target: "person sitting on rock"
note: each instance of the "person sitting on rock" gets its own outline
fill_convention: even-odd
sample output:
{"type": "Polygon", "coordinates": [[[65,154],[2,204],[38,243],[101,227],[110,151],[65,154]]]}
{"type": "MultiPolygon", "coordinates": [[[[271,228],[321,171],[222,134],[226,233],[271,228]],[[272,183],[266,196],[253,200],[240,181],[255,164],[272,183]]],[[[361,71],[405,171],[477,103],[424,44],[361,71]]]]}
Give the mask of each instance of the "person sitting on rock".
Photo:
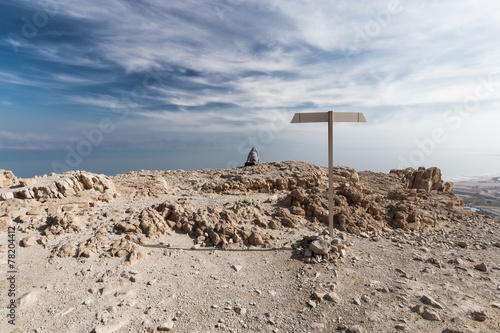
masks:
{"type": "Polygon", "coordinates": [[[246,161],[245,166],[250,166],[258,164],[259,160],[259,156],[258,151],[254,146],[249,153],[246,161]]]}

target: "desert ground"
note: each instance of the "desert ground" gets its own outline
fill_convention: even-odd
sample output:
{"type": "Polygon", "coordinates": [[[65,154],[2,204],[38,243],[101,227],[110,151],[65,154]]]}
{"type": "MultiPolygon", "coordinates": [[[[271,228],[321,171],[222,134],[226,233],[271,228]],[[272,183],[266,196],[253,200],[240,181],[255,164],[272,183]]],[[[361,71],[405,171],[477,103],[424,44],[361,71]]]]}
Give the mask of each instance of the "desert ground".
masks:
{"type": "Polygon", "coordinates": [[[335,167],[334,172],[334,234],[328,236],[328,174],[325,168],[298,161],[269,162],[244,168],[190,171],[144,171],[108,176],[79,171],[20,179],[8,171],[0,170],[0,218],[1,332],[181,332],[500,332],[500,243],[498,215],[488,216],[464,208],[464,199],[492,193],[498,200],[498,189],[473,182],[454,184],[443,182],[439,168],[394,170],[389,173],[359,172],[347,167],[335,167]]]}

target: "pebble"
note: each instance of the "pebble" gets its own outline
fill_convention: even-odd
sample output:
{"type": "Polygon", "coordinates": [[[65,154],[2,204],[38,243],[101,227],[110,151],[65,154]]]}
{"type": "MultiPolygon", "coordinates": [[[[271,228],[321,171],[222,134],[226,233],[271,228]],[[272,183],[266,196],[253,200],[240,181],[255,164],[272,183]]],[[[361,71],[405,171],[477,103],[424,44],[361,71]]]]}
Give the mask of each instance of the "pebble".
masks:
{"type": "Polygon", "coordinates": [[[142,280],[142,275],[140,274],[137,274],[133,275],[130,279],[131,282],[138,282],[142,280]]]}
{"type": "Polygon", "coordinates": [[[341,302],[341,298],[335,293],[334,292],[330,292],[324,296],[324,299],[331,302],[337,303],[337,304],[341,302]]]}
{"type": "Polygon", "coordinates": [[[24,307],[35,303],[38,299],[38,298],[35,292],[31,292],[24,294],[20,299],[20,305],[24,307]]]}
{"type": "Polygon", "coordinates": [[[118,286],[108,285],[101,289],[101,295],[104,296],[115,293],[119,288],[118,286]]]}
{"type": "Polygon", "coordinates": [[[115,332],[120,329],[123,325],[123,323],[119,322],[108,325],[103,325],[97,326],[94,330],[95,333],[110,333],[115,332]]]}
{"type": "Polygon", "coordinates": [[[235,312],[240,315],[245,316],[247,313],[247,309],[239,306],[235,306],[234,309],[235,312]]]}
{"type": "Polygon", "coordinates": [[[21,246],[24,247],[29,247],[35,245],[37,243],[35,238],[32,236],[28,236],[30,237],[26,237],[21,240],[21,246]]]}
{"type": "Polygon", "coordinates": [[[311,300],[309,300],[306,304],[312,308],[316,308],[317,304],[315,301],[311,300]]]}
{"type": "Polygon", "coordinates": [[[483,263],[479,264],[474,266],[475,269],[483,272],[487,272],[487,266],[483,263]]]}
{"type": "Polygon", "coordinates": [[[427,295],[423,295],[420,299],[422,303],[433,306],[434,307],[440,309],[444,309],[443,305],[442,305],[434,299],[431,297],[427,295]]]}
{"type": "Polygon", "coordinates": [[[347,329],[346,333],[363,333],[363,331],[362,327],[361,327],[357,325],[356,325],[354,326],[353,326],[347,329]]]}
{"type": "Polygon", "coordinates": [[[487,318],[487,316],[485,312],[483,311],[479,312],[474,312],[473,311],[472,316],[476,321],[480,321],[482,322],[486,320],[487,318]]]}
{"type": "Polygon", "coordinates": [[[408,325],[404,324],[399,324],[395,326],[396,331],[397,330],[400,330],[405,331],[408,327],[408,325]]]}
{"type": "Polygon", "coordinates": [[[311,298],[315,300],[320,300],[324,298],[326,294],[326,293],[317,292],[317,291],[312,294],[311,298]]]}
{"type": "Polygon", "coordinates": [[[232,265],[231,267],[237,272],[239,272],[243,267],[239,265],[232,265]]]}
{"type": "Polygon", "coordinates": [[[174,326],[174,322],[173,321],[170,321],[163,323],[157,327],[157,330],[160,331],[170,331],[172,330],[174,326]]]}
{"type": "Polygon", "coordinates": [[[434,310],[424,307],[424,310],[422,314],[422,317],[427,320],[434,321],[441,321],[441,319],[437,313],[434,310]]]}

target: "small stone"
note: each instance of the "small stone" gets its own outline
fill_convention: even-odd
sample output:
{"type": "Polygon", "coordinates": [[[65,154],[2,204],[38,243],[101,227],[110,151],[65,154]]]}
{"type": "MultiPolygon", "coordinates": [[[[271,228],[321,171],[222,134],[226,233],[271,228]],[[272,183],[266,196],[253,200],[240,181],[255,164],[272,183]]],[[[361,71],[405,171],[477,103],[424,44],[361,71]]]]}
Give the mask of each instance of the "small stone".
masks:
{"type": "Polygon", "coordinates": [[[136,274],[134,275],[130,278],[131,282],[138,282],[142,280],[142,275],[140,274],[136,274]]]}
{"type": "Polygon", "coordinates": [[[327,293],[315,292],[314,292],[311,297],[312,299],[316,300],[320,300],[324,298],[326,294],[327,293]]]}
{"type": "Polygon", "coordinates": [[[474,266],[475,269],[483,272],[487,272],[487,266],[483,263],[479,264],[474,266]]]}
{"type": "Polygon", "coordinates": [[[467,248],[468,246],[469,245],[465,242],[463,241],[459,241],[455,243],[456,245],[462,248],[467,248]]]}
{"type": "Polygon", "coordinates": [[[243,267],[239,265],[232,265],[231,267],[237,272],[239,272],[243,267]]]}
{"type": "Polygon", "coordinates": [[[424,319],[432,321],[441,321],[441,319],[437,313],[434,310],[424,307],[424,310],[422,314],[421,314],[424,319]]]}
{"type": "Polygon", "coordinates": [[[440,309],[444,309],[443,305],[442,305],[434,299],[431,297],[427,295],[423,295],[420,299],[422,303],[433,306],[434,307],[440,309]]]}
{"type": "Polygon", "coordinates": [[[240,315],[245,316],[247,313],[247,309],[239,306],[235,306],[234,309],[235,312],[240,315]]]}
{"type": "Polygon", "coordinates": [[[118,312],[118,308],[116,306],[112,306],[110,307],[109,308],[108,306],[107,311],[112,314],[116,314],[118,312]]]}
{"type": "Polygon", "coordinates": [[[495,308],[500,309],[500,303],[492,303],[491,306],[495,308]]]}
{"type": "Polygon", "coordinates": [[[317,304],[315,301],[311,300],[309,300],[306,304],[312,308],[316,308],[317,304]]]}
{"type": "Polygon", "coordinates": [[[109,325],[103,325],[97,326],[94,330],[95,333],[110,333],[118,331],[123,325],[123,323],[119,322],[118,323],[114,323],[109,325]]]}
{"type": "Polygon", "coordinates": [[[359,235],[360,237],[365,238],[369,238],[369,235],[364,232],[361,232],[359,235]]]}
{"type": "Polygon", "coordinates": [[[172,330],[174,326],[174,322],[173,321],[170,321],[163,323],[157,327],[157,330],[160,331],[170,331],[172,330]]]}
{"type": "Polygon", "coordinates": [[[324,296],[324,298],[326,301],[333,302],[339,304],[341,301],[340,297],[335,293],[334,292],[330,292],[324,296]]]}
{"type": "Polygon", "coordinates": [[[101,289],[101,295],[104,296],[115,293],[119,288],[118,286],[108,285],[101,289]]]}
{"type": "Polygon", "coordinates": [[[346,333],[363,333],[363,330],[361,326],[356,325],[354,326],[353,326],[347,329],[346,333]]]}
{"type": "Polygon", "coordinates": [[[35,238],[32,236],[28,236],[30,237],[26,237],[21,240],[21,246],[25,247],[29,247],[35,245],[37,243],[35,238]]]}
{"type": "Polygon", "coordinates": [[[405,331],[408,327],[409,326],[403,323],[401,324],[399,324],[395,326],[395,329],[398,330],[405,331]]]}
{"type": "Polygon", "coordinates": [[[330,242],[325,240],[317,239],[319,240],[315,240],[309,245],[309,249],[316,254],[325,255],[329,253],[331,248],[330,242]]]}
{"type": "Polygon", "coordinates": [[[313,253],[308,247],[307,249],[305,249],[304,253],[304,257],[312,257],[313,253]]]}
{"type": "Polygon", "coordinates": [[[487,316],[485,312],[483,311],[479,312],[474,312],[472,313],[472,317],[477,321],[483,322],[484,321],[487,319],[487,316]]]}

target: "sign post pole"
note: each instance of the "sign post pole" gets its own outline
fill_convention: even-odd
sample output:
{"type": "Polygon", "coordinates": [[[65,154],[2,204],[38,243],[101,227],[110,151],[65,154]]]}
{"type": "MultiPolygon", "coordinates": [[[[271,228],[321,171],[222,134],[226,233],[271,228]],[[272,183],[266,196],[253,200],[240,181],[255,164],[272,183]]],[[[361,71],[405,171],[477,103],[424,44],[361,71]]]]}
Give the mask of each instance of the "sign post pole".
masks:
{"type": "Polygon", "coordinates": [[[333,124],[334,118],[333,111],[328,111],[328,155],[329,189],[328,193],[329,197],[329,225],[328,229],[330,237],[333,237],[333,124]]]}
{"type": "Polygon", "coordinates": [[[333,236],[333,122],[367,122],[363,114],[364,113],[346,112],[339,112],[327,111],[329,112],[313,113],[295,113],[291,123],[299,123],[322,122],[328,122],[328,167],[329,187],[328,191],[329,201],[329,214],[328,218],[329,224],[328,229],[330,236],[333,236]]]}

